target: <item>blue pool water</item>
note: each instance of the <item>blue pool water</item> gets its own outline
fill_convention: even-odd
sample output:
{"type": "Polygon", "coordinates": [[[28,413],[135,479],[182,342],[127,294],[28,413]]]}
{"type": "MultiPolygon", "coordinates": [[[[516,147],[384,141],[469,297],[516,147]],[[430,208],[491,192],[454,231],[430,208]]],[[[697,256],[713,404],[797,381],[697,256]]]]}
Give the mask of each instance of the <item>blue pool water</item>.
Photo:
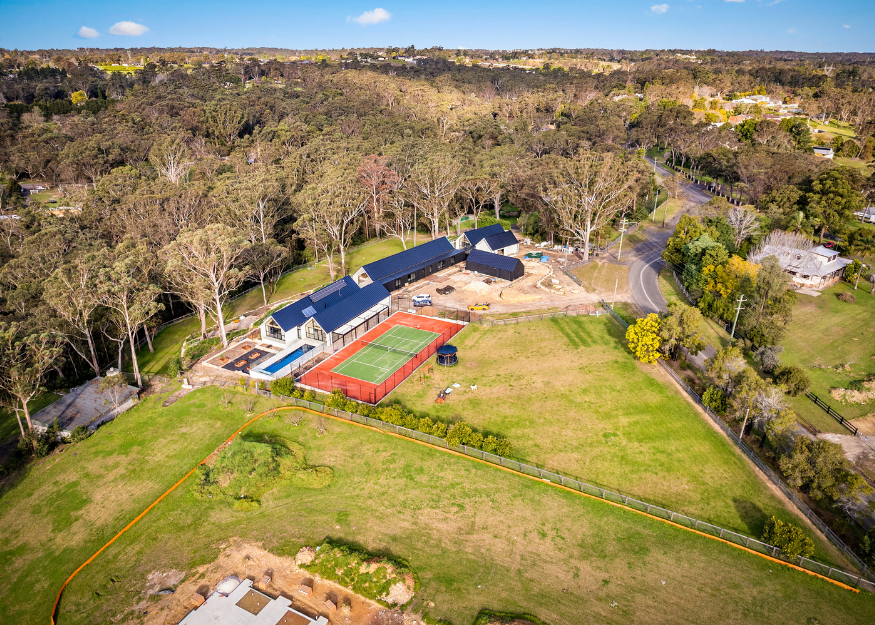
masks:
{"type": "Polygon", "coordinates": [[[283,358],[263,368],[265,372],[272,374],[276,372],[297,359],[304,354],[313,349],[313,346],[305,344],[283,358]]]}

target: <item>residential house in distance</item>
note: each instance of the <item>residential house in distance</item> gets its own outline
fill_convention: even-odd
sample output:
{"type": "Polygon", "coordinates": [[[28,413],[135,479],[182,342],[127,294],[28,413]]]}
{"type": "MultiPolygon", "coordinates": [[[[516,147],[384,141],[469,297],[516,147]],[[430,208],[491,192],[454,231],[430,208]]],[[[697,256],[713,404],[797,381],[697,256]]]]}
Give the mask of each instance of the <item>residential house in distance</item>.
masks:
{"type": "Polygon", "coordinates": [[[828,147],[818,146],[813,146],[814,156],[832,160],[834,157],[834,152],[832,148],[828,147]]]}
{"type": "Polygon", "coordinates": [[[871,206],[859,211],[854,213],[854,217],[862,222],[875,223],[875,206],[871,206]]]}
{"type": "Polygon", "coordinates": [[[852,260],[840,257],[837,251],[820,246],[809,251],[786,247],[766,246],[763,250],[763,256],[775,255],[782,269],[790,275],[793,283],[801,287],[807,287],[813,289],[822,289],[832,285],[840,280],[846,266],[851,264],[852,260]]]}
{"type": "Polygon", "coordinates": [[[466,231],[455,241],[455,248],[464,249],[468,247],[487,252],[503,255],[511,255],[519,252],[519,243],[514,234],[504,229],[499,223],[488,226],[466,231]]]}

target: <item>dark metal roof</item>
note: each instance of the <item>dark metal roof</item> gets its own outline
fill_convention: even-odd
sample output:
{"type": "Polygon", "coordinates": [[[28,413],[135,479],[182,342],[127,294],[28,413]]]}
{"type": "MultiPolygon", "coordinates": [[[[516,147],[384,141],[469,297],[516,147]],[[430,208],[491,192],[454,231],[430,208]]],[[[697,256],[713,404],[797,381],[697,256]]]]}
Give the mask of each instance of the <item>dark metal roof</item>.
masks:
{"type": "MultiPolygon", "coordinates": [[[[309,296],[303,298],[283,308],[271,316],[284,332],[304,324],[309,317],[314,317],[319,324],[326,332],[330,331],[362,313],[374,304],[364,306],[364,301],[368,301],[360,296],[361,290],[349,275],[332,284],[345,283],[344,286],[325,296],[317,302],[313,302],[309,296]],[[349,316],[329,329],[323,323],[331,325],[336,317],[343,317],[347,312],[327,314],[334,308],[350,312],[349,316]],[[315,310],[311,315],[310,308],[315,310]]],[[[389,297],[388,292],[383,289],[385,293],[384,297],[389,297]]]]}
{"type": "Polygon", "coordinates": [[[383,282],[385,278],[398,274],[402,274],[406,271],[412,271],[457,251],[446,237],[441,238],[434,240],[387,257],[364,266],[363,269],[373,282],[383,282]]]}
{"type": "Polygon", "coordinates": [[[332,332],[365,312],[383,300],[391,297],[388,291],[381,283],[372,283],[359,289],[336,304],[323,311],[319,311],[314,317],[316,321],[325,332],[332,332]]]}
{"type": "Polygon", "coordinates": [[[486,244],[490,247],[491,250],[496,250],[515,245],[519,242],[511,231],[503,231],[500,233],[488,236],[485,240],[486,244]]]}
{"type": "Polygon", "coordinates": [[[470,245],[474,246],[483,239],[491,236],[497,234],[504,232],[504,227],[500,224],[492,224],[492,225],[474,229],[463,233],[470,245]]]}
{"type": "Polygon", "coordinates": [[[473,263],[482,265],[505,271],[514,271],[521,262],[519,259],[513,257],[501,255],[475,249],[470,252],[467,261],[469,263],[473,263]]]}

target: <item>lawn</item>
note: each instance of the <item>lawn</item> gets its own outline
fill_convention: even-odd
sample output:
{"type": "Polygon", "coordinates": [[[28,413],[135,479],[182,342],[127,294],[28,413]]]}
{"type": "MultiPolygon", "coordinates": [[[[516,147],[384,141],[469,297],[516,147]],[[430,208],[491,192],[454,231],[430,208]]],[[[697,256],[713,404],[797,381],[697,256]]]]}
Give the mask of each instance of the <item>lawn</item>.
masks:
{"type": "MultiPolygon", "coordinates": [[[[278,436],[303,446],[308,465],[331,467],[334,479],[323,488],[301,488],[282,482],[264,497],[260,508],[243,510],[193,497],[191,484],[184,484],[86,568],[66,590],[58,623],[142,622],[145,611],[155,614],[156,603],[175,599],[144,596],[146,577],[154,571],[182,570],[190,577],[196,567],[214,560],[230,537],[256,543],[279,555],[293,555],[301,546],[318,544],[326,537],[407,561],[420,580],[415,605],[444,622],[468,625],[481,608],[532,613],[552,625],[587,622],[610,623],[869,623],[875,606],[875,596],[856,594],[700,536],[464,458],[347,424],[330,421],[321,437],[307,415],[296,428],[281,417],[256,423],[247,433],[252,440],[278,436]]],[[[33,465],[22,479],[2,495],[0,553],[5,573],[0,595],[5,620],[18,623],[47,622],[56,591],[69,573],[246,419],[242,406],[249,398],[235,393],[228,409],[219,407],[219,389],[202,389],[163,409],[160,395],[149,398],[86,441],[33,465]]],[[[255,410],[269,406],[263,398],[255,410]]]]}
{"type": "MultiPolygon", "coordinates": [[[[626,348],[621,327],[608,316],[563,318],[499,327],[469,326],[452,340],[459,350],[459,365],[449,370],[437,366],[423,384],[417,377],[406,380],[389,397],[420,413],[445,420],[461,419],[484,432],[506,436],[514,444],[521,459],[575,478],[620,491],[746,534],[760,536],[765,520],[773,515],[799,523],[788,507],[771,492],[740,454],[673,386],[659,367],[636,363],[626,348]],[[454,383],[460,384],[443,405],[434,402],[437,391],[454,383]]],[[[818,548],[823,558],[829,549],[821,542],[818,548]]]]}
{"type": "MultiPolygon", "coordinates": [[[[811,390],[846,418],[853,419],[875,412],[875,402],[864,404],[842,404],[828,396],[831,388],[847,388],[851,381],[865,379],[866,375],[875,373],[875,296],[870,295],[868,289],[860,288],[854,292],[852,285],[840,283],[823,291],[819,297],[799,295],[793,313],[793,319],[781,344],[785,350],[781,356],[782,363],[804,368],[812,383],[811,390]],[[837,299],[837,295],[843,292],[854,293],[856,303],[845,303],[837,299]]],[[[826,431],[847,434],[848,432],[809,400],[798,396],[792,402],[795,410],[818,428],[826,431]]]]}
{"type": "Polygon", "coordinates": [[[822,124],[813,120],[809,120],[809,126],[813,129],[819,129],[834,135],[841,135],[852,138],[856,136],[853,126],[849,125],[845,126],[838,126],[831,124],[822,124]]]}
{"type": "MultiPolygon", "coordinates": [[[[199,321],[193,317],[171,325],[161,331],[153,340],[154,353],[149,352],[148,347],[144,344],[138,353],[141,372],[151,375],[165,373],[170,359],[179,354],[183,340],[190,335],[199,331],[199,321]]],[[[313,266],[300,269],[283,276],[279,281],[275,293],[268,293],[268,303],[278,302],[330,283],[331,278],[326,261],[313,266]]],[[[362,266],[403,250],[400,240],[392,237],[351,250],[346,257],[350,275],[362,266]]],[[[263,306],[262,292],[259,287],[234,300],[227,303],[224,309],[226,319],[231,319],[237,316],[257,309],[263,306]]],[[[425,236],[419,236],[417,243],[424,243],[429,239],[425,236]]]]}
{"type": "Polygon", "coordinates": [[[834,162],[840,165],[860,169],[864,175],[868,175],[870,172],[870,163],[867,163],[855,158],[838,157],[834,157],[834,162]]]}
{"type": "Polygon", "coordinates": [[[597,261],[593,261],[584,266],[573,269],[572,273],[581,281],[583,288],[588,292],[597,293],[610,302],[618,279],[619,283],[618,289],[622,292],[628,288],[629,266],[597,261]]]}

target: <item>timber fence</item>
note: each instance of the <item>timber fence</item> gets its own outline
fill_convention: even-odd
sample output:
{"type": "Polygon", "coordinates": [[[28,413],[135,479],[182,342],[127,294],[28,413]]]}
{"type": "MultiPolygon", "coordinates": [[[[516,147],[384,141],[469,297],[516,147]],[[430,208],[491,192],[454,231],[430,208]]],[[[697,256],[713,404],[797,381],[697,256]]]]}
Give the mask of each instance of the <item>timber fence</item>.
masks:
{"type": "Polygon", "coordinates": [[[529,464],[465,445],[451,446],[446,439],[412,429],[302,399],[272,394],[269,390],[255,389],[258,395],[275,398],[284,403],[331,415],[341,419],[396,434],[438,447],[451,450],[510,470],[517,473],[538,478],[613,503],[618,504],[746,548],[761,554],[775,558],[855,588],[875,593],[875,584],[870,575],[866,575],[866,566],[845,548],[844,554],[859,562],[863,570],[863,576],[801,556],[789,559],[775,546],[751,537],[639,499],[529,464]]]}
{"type": "MultiPolygon", "coordinates": [[[[742,439],[739,434],[735,433],[723,419],[704,404],[700,396],[668,365],[663,360],[657,360],[659,364],[706,413],[736,445],[795,506],[833,545],[840,552],[861,572],[860,580],[866,584],[865,588],[871,592],[875,592],[875,574],[866,563],[853,552],[807,505],[742,439]]],[[[613,310],[610,306],[603,302],[604,307],[624,328],[628,328],[629,324],[613,310]]],[[[862,585],[854,587],[865,587],[862,585]]]]}
{"type": "Polygon", "coordinates": [[[854,436],[858,436],[859,432],[857,427],[847,419],[837,412],[829,405],[812,392],[808,391],[805,395],[815,403],[819,407],[825,411],[829,415],[850,431],[854,436]]]}
{"type": "Polygon", "coordinates": [[[600,316],[602,311],[594,307],[581,306],[574,310],[570,310],[508,318],[502,319],[481,319],[475,322],[488,327],[500,326],[549,319],[582,316],[600,316]]]}

